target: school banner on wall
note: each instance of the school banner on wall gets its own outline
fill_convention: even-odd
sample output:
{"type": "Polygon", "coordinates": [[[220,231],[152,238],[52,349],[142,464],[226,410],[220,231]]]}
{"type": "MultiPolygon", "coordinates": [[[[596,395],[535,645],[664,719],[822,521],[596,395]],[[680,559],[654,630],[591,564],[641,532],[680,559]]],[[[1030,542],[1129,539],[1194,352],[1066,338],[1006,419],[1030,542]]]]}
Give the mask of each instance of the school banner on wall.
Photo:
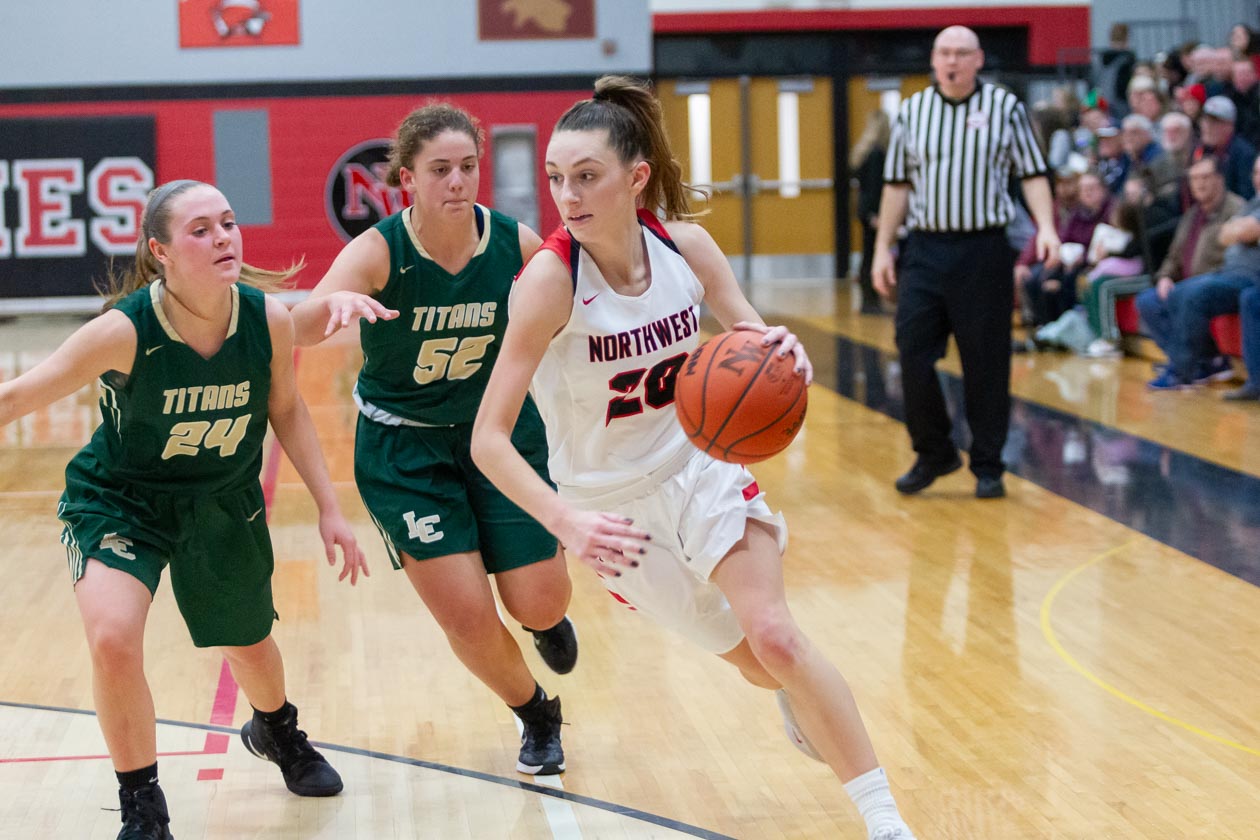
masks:
{"type": "Polygon", "coordinates": [[[478,0],[479,24],[479,36],[482,41],[560,38],[570,39],[593,38],[595,34],[595,0],[478,0]]]}
{"type": "Polygon", "coordinates": [[[144,203],[155,182],[155,119],[149,116],[0,119],[0,279],[0,298],[95,294],[93,280],[104,278],[110,257],[129,257],[135,250],[144,203]]]}
{"type": "Polygon", "coordinates": [[[299,0],[179,0],[180,48],[300,45],[299,13],[299,0]]]}

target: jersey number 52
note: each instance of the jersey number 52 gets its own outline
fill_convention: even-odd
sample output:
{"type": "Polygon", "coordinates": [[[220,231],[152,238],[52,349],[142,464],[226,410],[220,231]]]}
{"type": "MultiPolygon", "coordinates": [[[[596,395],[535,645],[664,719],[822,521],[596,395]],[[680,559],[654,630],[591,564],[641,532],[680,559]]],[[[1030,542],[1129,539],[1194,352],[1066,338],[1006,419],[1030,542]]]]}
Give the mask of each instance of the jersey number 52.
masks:
{"type": "Polygon", "coordinates": [[[492,334],[462,338],[449,337],[426,340],[421,346],[413,373],[414,380],[422,386],[443,378],[454,380],[468,379],[482,367],[481,359],[496,336],[492,334]]]}
{"type": "Polygon", "coordinates": [[[609,389],[625,396],[614,397],[608,403],[606,415],[606,426],[618,418],[634,416],[643,413],[643,402],[653,409],[661,409],[673,403],[677,374],[689,355],[684,353],[663,360],[649,369],[638,368],[618,374],[609,380],[609,389]],[[643,398],[635,396],[641,383],[645,383],[645,393],[643,398]]]}

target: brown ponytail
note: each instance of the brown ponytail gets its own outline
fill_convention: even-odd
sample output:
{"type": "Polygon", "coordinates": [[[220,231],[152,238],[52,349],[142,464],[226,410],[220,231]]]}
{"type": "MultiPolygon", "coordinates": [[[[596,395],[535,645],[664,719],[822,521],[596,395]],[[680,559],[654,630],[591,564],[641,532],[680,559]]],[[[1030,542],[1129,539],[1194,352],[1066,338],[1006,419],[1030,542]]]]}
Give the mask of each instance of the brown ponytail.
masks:
{"type": "MultiPolygon", "coordinates": [[[[102,292],[107,298],[101,310],[106,312],[120,300],[163,276],[163,267],[149,249],[150,237],[165,245],[170,242],[171,212],[174,198],[195,187],[208,185],[196,180],[182,179],[164,183],[150,193],[143,214],[133,263],[127,269],[119,271],[111,260],[102,292]]],[[[242,263],[239,281],[266,292],[280,291],[288,286],[288,280],[306,266],[304,260],[299,260],[285,270],[277,271],[262,269],[242,263]]]]}
{"type": "Polygon", "coordinates": [[[641,158],[650,164],[651,174],[641,197],[642,206],[653,212],[663,212],[665,220],[692,219],[699,215],[691,211],[688,192],[691,188],[683,182],[681,166],[674,156],[665,130],[661,105],[645,82],[624,76],[602,76],[596,83],[593,98],[576,103],[556,122],[555,131],[607,130],[611,147],[623,163],[630,164],[641,158]]]}

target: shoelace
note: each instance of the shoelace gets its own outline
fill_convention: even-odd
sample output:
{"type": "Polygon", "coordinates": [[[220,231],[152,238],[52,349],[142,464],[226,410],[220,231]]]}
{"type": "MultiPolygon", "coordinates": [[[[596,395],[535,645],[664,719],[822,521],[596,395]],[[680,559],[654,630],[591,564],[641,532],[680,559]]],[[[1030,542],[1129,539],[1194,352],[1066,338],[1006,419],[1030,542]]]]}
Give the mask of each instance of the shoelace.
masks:
{"type": "Polygon", "coordinates": [[[307,733],[292,726],[282,726],[272,732],[277,751],[281,763],[297,768],[314,761],[318,761],[318,753],[309,743],[307,733]]]}
{"type": "Polygon", "coordinates": [[[164,815],[158,805],[152,789],[141,789],[136,791],[122,794],[121,809],[123,813],[123,828],[140,830],[161,827],[164,815]]]}

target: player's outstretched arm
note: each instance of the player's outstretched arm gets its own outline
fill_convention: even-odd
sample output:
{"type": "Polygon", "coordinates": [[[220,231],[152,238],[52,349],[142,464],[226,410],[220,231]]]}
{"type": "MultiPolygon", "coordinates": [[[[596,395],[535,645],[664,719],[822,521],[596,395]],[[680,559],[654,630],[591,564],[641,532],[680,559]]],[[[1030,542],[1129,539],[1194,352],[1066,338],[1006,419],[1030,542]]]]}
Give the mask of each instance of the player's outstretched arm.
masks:
{"type": "Polygon", "coordinates": [[[343,566],[339,581],[349,576],[353,586],[359,574],[370,575],[363,552],[358,545],[352,529],[341,513],[311,417],[297,390],[293,362],[293,326],[289,312],[276,300],[267,298],[267,320],[272,341],[271,386],[268,405],[269,420],[277,439],[315,500],[319,511],[319,529],[330,567],[336,563],[336,545],[342,548],[343,566]]]}
{"type": "Polygon", "coordinates": [[[131,372],[137,348],[137,336],[133,323],[123,313],[112,310],[87,323],[68,338],[59,348],[29,371],[8,382],[0,383],[0,426],[73,393],[111,369],[127,375],[131,372]]]}
{"type": "Polygon", "coordinates": [[[292,309],[295,343],[302,347],[315,345],[362,317],[373,323],[378,319],[389,320],[398,317],[398,312],[385,307],[372,297],[383,290],[389,279],[390,261],[388,245],[378,231],[371,229],[361,234],[344,247],[307,299],[292,309]]]}
{"type": "Polygon", "coordinates": [[[533,376],[553,337],[566,325],[572,309],[572,287],[568,271],[554,254],[544,251],[532,259],[519,278],[511,300],[510,317],[503,344],[477,414],[472,439],[472,457],[479,468],[500,490],[556,536],[569,554],[604,574],[619,575],[617,564],[636,565],[648,535],[625,518],[611,514],[577,510],[563,501],[512,446],[511,436],[533,376]]]}
{"type": "Polygon", "coordinates": [[[805,375],[807,385],[812,381],[812,365],[804,348],[796,336],[783,326],[768,327],[743,294],[726,257],[712,237],[701,225],[689,222],[671,222],[666,225],[671,237],[705,289],[705,301],[715,318],[727,329],[749,329],[763,333],[762,343],[767,346],[779,342],[778,355],[794,354],[796,371],[805,375]]]}

